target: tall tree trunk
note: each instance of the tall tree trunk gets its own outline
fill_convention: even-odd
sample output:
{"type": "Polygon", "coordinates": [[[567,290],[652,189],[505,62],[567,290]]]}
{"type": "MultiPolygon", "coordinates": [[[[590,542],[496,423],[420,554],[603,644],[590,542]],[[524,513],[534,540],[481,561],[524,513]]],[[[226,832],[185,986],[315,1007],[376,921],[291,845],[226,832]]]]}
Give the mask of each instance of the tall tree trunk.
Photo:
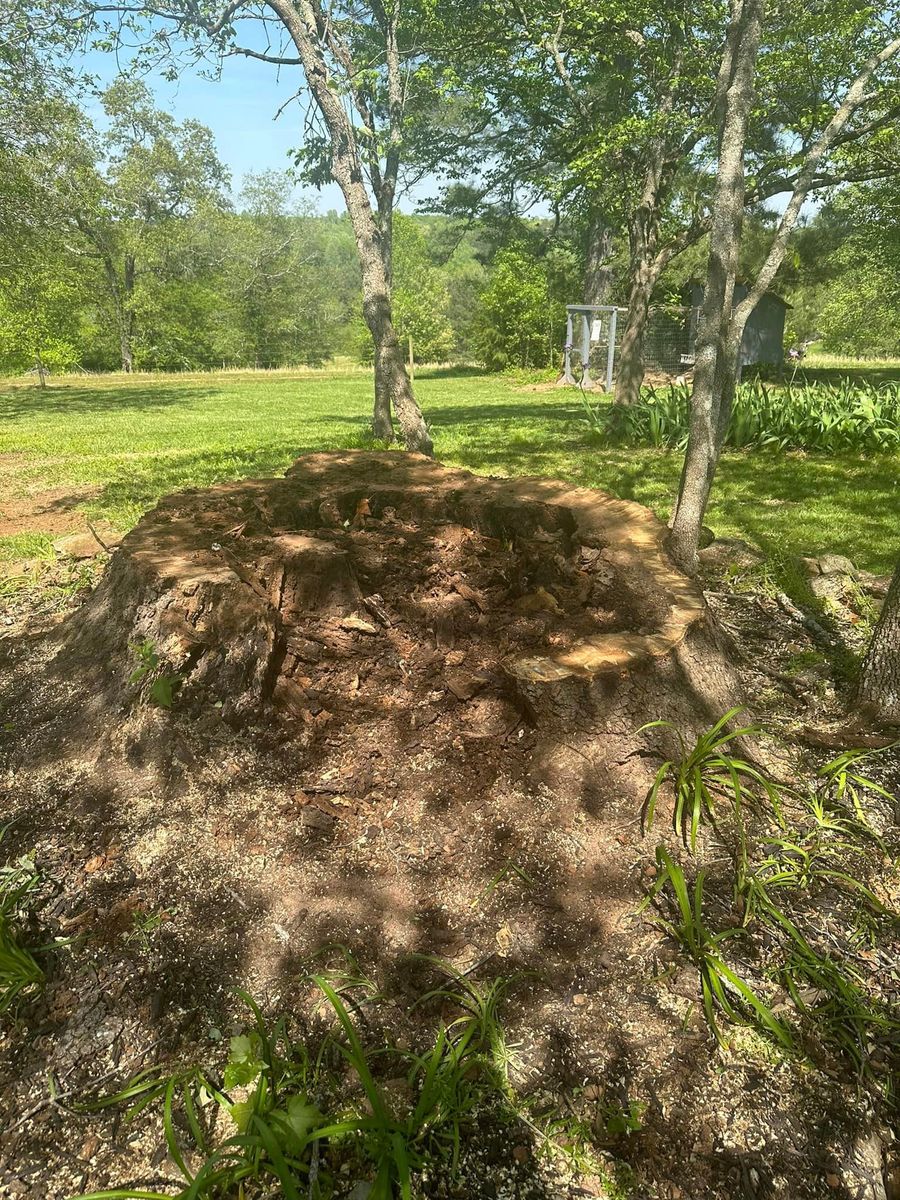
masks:
{"type": "MultiPolygon", "coordinates": [[[[433,445],[421,411],[415,399],[393,323],[390,296],[390,227],[382,234],[365,185],[355,132],[340,93],[333,87],[318,28],[316,7],[308,0],[266,0],[289,33],[300,58],[309,87],[328,130],[331,149],[331,173],[342,192],[353,229],[362,272],[363,304],[365,318],[374,342],[375,398],[372,433],[385,440],[394,439],[390,411],[392,405],[407,449],[432,454],[433,445]]],[[[400,128],[392,128],[393,142],[401,136],[400,128]]],[[[398,152],[394,146],[394,160],[398,152]]]]}
{"type": "Polygon", "coordinates": [[[874,717],[886,723],[900,725],[900,559],[898,561],[893,578],[863,664],[857,688],[856,701],[869,710],[874,717]]]}
{"type": "MultiPolygon", "coordinates": [[[[661,137],[654,142],[649,151],[641,197],[629,219],[629,242],[630,254],[628,310],[625,329],[617,357],[615,403],[629,406],[639,400],[644,371],[643,352],[653,290],[658,280],[662,261],[657,254],[659,235],[660,206],[668,189],[672,164],[666,160],[666,142],[661,137]]],[[[671,104],[671,94],[663,106],[667,112],[671,104]]]]}
{"type": "Polygon", "coordinates": [[[703,303],[700,313],[688,443],[670,543],[671,554],[685,570],[696,570],[699,539],[724,433],[722,422],[722,398],[730,372],[729,399],[736,372],[741,332],[732,323],[733,292],[737,271],[744,207],[744,152],[748,121],[753,95],[764,0],[732,0],[729,29],[719,80],[721,99],[719,155],[713,206],[713,217],[703,303]]]}
{"type": "Polygon", "coordinates": [[[134,296],[135,274],[135,256],[126,252],[124,261],[122,300],[122,334],[121,341],[123,370],[127,373],[132,373],[134,368],[133,346],[134,326],[134,296]]]}
{"type": "Polygon", "coordinates": [[[628,304],[625,328],[618,352],[614,401],[620,405],[631,405],[638,402],[644,375],[644,345],[653,291],[657,277],[653,269],[655,230],[649,226],[656,223],[645,213],[636,213],[630,233],[631,251],[628,304]]]}
{"type": "Polygon", "coordinates": [[[741,213],[736,212],[736,201],[744,202],[743,150],[765,0],[731,0],[731,16],[717,87],[717,98],[720,115],[720,158],[714,200],[706,292],[701,316],[689,438],[677,507],[672,523],[671,553],[685,570],[695,569],[700,530],[730,414],[737,379],[740,345],[747,320],[772,282],[784,258],[793,229],[823,161],[842,136],[855,112],[865,103],[872,78],[882,65],[900,54],[900,37],[893,37],[867,58],[805,157],[763,263],[751,288],[732,312],[733,285],[740,239],[741,213]],[[711,288],[718,292],[718,299],[709,303],[711,288]],[[700,342],[705,346],[701,370],[700,342]],[[731,280],[726,302],[727,276],[731,280]]]}
{"type": "MultiPolygon", "coordinates": [[[[122,370],[126,373],[132,373],[134,364],[133,356],[132,337],[133,318],[130,305],[126,306],[123,294],[123,290],[120,286],[115,264],[111,256],[103,249],[102,259],[110,296],[112,302],[122,370]]],[[[134,260],[132,256],[131,260],[130,285],[133,292],[134,274],[134,260]]],[[[127,260],[126,258],[126,280],[127,278],[127,260]]]]}
{"type": "Polygon", "coordinates": [[[613,231],[600,211],[592,210],[588,226],[585,262],[584,303],[588,305],[606,305],[610,303],[613,272],[611,262],[613,251],[613,231]]]}

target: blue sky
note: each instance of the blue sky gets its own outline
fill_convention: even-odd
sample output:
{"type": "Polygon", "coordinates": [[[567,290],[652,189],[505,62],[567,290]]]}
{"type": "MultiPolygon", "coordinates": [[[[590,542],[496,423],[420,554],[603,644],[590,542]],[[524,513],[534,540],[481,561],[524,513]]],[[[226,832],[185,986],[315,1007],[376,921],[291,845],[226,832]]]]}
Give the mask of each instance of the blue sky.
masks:
{"type": "MultiPolygon", "coordinates": [[[[175,82],[165,78],[162,71],[142,72],[142,76],[155,95],[157,105],[182,121],[191,117],[211,128],[220,158],[231,172],[233,194],[238,194],[244,175],[269,169],[284,170],[293,168],[292,152],[301,145],[308,100],[305,91],[297,98],[305,82],[302,68],[295,66],[282,67],[241,56],[225,58],[219,78],[207,78],[198,67],[184,66],[175,82]]],[[[93,50],[84,55],[79,65],[102,86],[111,83],[119,72],[131,69],[131,54],[122,48],[116,53],[93,50]]],[[[345,205],[338,185],[331,183],[320,189],[298,187],[297,191],[323,212],[333,209],[343,213],[345,205]]],[[[415,211],[416,201],[435,194],[438,186],[426,177],[409,195],[400,195],[397,206],[404,211],[415,211]]],[[[92,118],[102,126],[103,114],[99,102],[88,106],[92,118]]],[[[257,37],[246,42],[255,48],[263,48],[257,37]]]]}
{"type": "MultiPolygon", "coordinates": [[[[212,129],[220,158],[231,171],[233,191],[238,192],[243,175],[268,169],[286,170],[292,166],[290,151],[301,144],[305,99],[291,101],[304,79],[300,67],[279,67],[247,58],[228,58],[224,62],[220,80],[205,79],[195,68],[185,67],[176,81],[166,80],[159,71],[143,76],[154,93],[158,106],[174,115],[179,121],[192,117],[212,129]],[[280,107],[288,102],[288,107],[275,119],[280,107]]],[[[83,58],[84,69],[95,77],[101,85],[113,81],[120,67],[129,68],[128,55],[92,51],[83,58]]],[[[337,186],[332,183],[318,192],[310,188],[304,192],[323,212],[332,208],[343,211],[343,199],[337,186]]],[[[101,114],[98,104],[90,114],[96,118],[101,114]]]]}

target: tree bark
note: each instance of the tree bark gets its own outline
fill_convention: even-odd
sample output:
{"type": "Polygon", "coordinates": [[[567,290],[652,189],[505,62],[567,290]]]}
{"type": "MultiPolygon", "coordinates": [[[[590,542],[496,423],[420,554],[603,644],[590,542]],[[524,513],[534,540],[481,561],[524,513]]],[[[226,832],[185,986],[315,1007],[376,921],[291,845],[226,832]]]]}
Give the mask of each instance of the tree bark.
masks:
{"type": "Polygon", "coordinates": [[[134,310],[135,258],[133,254],[126,253],[124,260],[123,286],[121,323],[121,346],[123,370],[127,373],[132,373],[134,368],[133,344],[134,322],[134,310]]]}
{"type": "Polygon", "coordinates": [[[584,303],[588,305],[609,305],[612,283],[612,267],[610,262],[613,251],[613,230],[601,212],[595,210],[591,213],[587,233],[586,257],[584,290],[584,303]]]}
{"type": "Polygon", "coordinates": [[[825,157],[841,139],[853,115],[872,97],[867,90],[878,68],[900,53],[900,38],[893,38],[867,59],[805,158],[761,268],[743,300],[732,309],[734,275],[736,271],[744,200],[743,152],[762,18],[763,0],[732,0],[732,13],[717,88],[720,116],[720,159],[713,208],[710,254],[704,304],[701,316],[689,438],[676,510],[672,523],[671,553],[683,569],[695,570],[699,537],[717,463],[728,427],[737,380],[740,347],[747,320],[774,279],[787,251],[788,241],[825,157]],[[721,278],[731,273],[731,283],[727,299],[721,278]],[[709,301],[711,288],[717,289],[717,300],[709,301]],[[741,213],[736,212],[736,197],[740,195],[741,213]],[[740,161],[735,161],[739,141],[740,161]]]}
{"type": "MultiPolygon", "coordinates": [[[[354,233],[362,274],[364,315],[374,343],[375,395],[372,432],[378,439],[393,440],[391,407],[396,415],[407,449],[433,454],[433,444],[406,371],[402,350],[393,324],[390,295],[390,263],[391,251],[390,222],[381,230],[366,189],[354,128],[339,91],[334,88],[317,29],[317,7],[309,0],[268,0],[268,5],[285,26],[298,53],[312,95],[328,130],[332,154],[331,173],[343,194],[354,233]]],[[[392,152],[388,157],[385,174],[389,180],[399,153],[396,142],[401,130],[392,128],[392,152]]],[[[382,225],[385,219],[384,204],[380,204],[382,225]]],[[[393,45],[388,39],[388,53],[393,45]]]]}
{"type": "Polygon", "coordinates": [[[655,225],[655,221],[647,213],[638,213],[633,221],[630,236],[632,250],[629,275],[630,279],[626,324],[618,354],[614,400],[616,404],[627,406],[638,402],[644,374],[643,350],[653,290],[657,278],[653,270],[652,245],[656,235],[647,225],[655,225]]]}
{"type": "MultiPolygon", "coordinates": [[[[628,311],[625,329],[619,351],[614,399],[617,404],[630,405],[639,401],[644,372],[643,351],[652,295],[664,261],[657,254],[659,231],[660,208],[668,188],[672,169],[664,139],[659,137],[650,149],[640,200],[629,218],[629,238],[630,254],[628,311]]],[[[671,94],[661,107],[664,117],[671,108],[671,94]]]]}
{"type": "MultiPolygon", "coordinates": [[[[123,296],[123,291],[120,287],[115,265],[110,255],[102,247],[100,255],[102,260],[113,308],[119,345],[121,367],[124,373],[133,373],[132,321],[130,307],[126,306],[123,296]]],[[[126,262],[126,283],[129,278],[127,264],[130,260],[130,284],[133,292],[134,272],[134,260],[131,256],[126,262]]]]}
{"type": "Polygon", "coordinates": [[[862,667],[855,699],[877,719],[886,723],[900,725],[900,560],[899,560],[862,667]]]}
{"type": "Polygon", "coordinates": [[[729,398],[737,368],[741,333],[731,321],[745,200],[744,157],[748,120],[753,98],[756,63],[762,22],[763,0],[732,0],[730,26],[718,85],[722,97],[718,168],[713,204],[713,217],[703,303],[700,313],[688,444],[675,515],[672,522],[671,552],[683,570],[696,570],[699,539],[727,420],[723,423],[722,398],[730,372],[729,398]]]}

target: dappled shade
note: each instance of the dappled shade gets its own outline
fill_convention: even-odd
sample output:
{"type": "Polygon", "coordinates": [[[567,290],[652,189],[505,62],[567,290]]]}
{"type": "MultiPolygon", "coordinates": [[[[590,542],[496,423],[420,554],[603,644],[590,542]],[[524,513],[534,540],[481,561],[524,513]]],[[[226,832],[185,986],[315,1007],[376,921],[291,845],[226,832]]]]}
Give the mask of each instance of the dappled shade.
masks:
{"type": "MultiPolygon", "coordinates": [[[[673,567],[664,549],[665,529],[649,511],[632,502],[542,479],[487,479],[437,466],[422,456],[338,451],[299,459],[284,478],[228,484],[167,497],[128,535],[100,587],[71,624],[62,655],[84,668],[126,654],[134,642],[149,642],[178,685],[180,703],[189,709],[217,702],[226,721],[242,723],[274,710],[289,719],[312,723],[328,692],[344,707],[353,677],[352,708],[386,707],[385,689],[367,683],[369,673],[405,676],[403,692],[388,703],[396,718],[408,720],[417,687],[447,686],[462,701],[490,691],[537,724],[551,720],[599,732],[630,728],[662,714],[700,725],[735,701],[738,690],[718,646],[701,591],[673,567]],[[453,686],[442,661],[449,652],[467,681],[453,686]]],[[[105,681],[119,699],[126,671],[105,681]]]]}

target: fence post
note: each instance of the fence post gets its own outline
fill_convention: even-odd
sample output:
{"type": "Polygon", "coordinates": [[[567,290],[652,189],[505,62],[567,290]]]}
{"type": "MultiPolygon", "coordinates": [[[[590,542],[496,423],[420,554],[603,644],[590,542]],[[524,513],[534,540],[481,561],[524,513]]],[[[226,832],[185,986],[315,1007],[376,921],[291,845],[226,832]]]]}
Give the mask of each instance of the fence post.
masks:
{"type": "Polygon", "coordinates": [[[617,324],[617,310],[614,306],[610,312],[608,332],[608,341],[606,375],[606,392],[610,393],[612,390],[615,347],[617,324]]]}
{"type": "Polygon", "coordinates": [[[572,373],[572,365],[571,360],[573,344],[573,314],[567,305],[567,318],[566,341],[564,352],[564,366],[563,383],[572,385],[576,382],[572,373]]]}
{"type": "Polygon", "coordinates": [[[593,386],[590,374],[590,346],[591,316],[589,312],[582,312],[582,349],[581,353],[582,365],[582,374],[581,383],[584,388],[589,388],[593,386]]]}

